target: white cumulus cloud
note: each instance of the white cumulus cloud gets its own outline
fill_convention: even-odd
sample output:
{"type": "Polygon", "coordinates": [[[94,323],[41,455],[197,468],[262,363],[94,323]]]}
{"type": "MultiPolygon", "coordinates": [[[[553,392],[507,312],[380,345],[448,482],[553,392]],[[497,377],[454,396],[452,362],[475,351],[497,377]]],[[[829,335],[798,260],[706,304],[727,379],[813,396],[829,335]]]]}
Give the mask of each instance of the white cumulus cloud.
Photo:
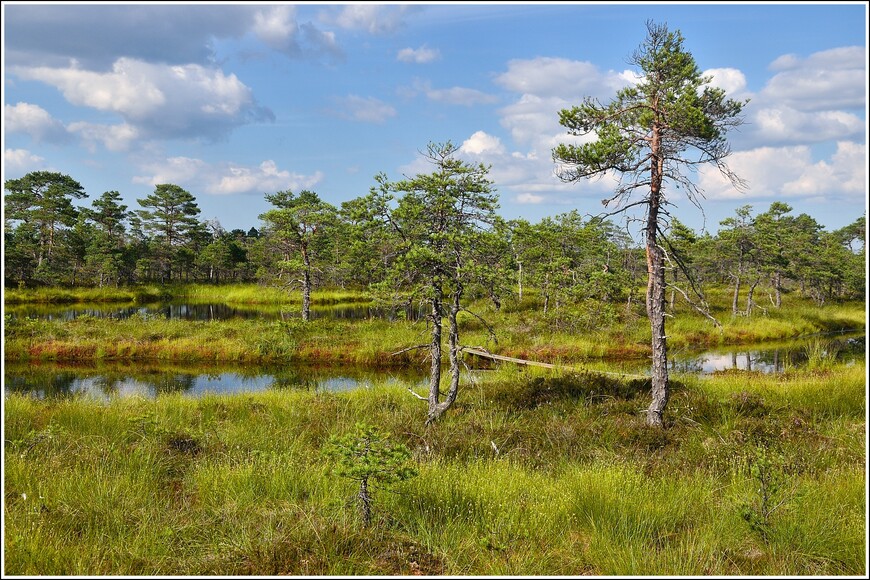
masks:
{"type": "Polygon", "coordinates": [[[771,67],[777,72],[768,82],[760,94],[766,101],[775,102],[800,110],[808,111],[829,110],[837,108],[861,108],[865,107],[866,91],[866,47],[843,47],[815,53],[803,59],[791,54],[776,60],[771,67]]]}
{"type": "Polygon", "coordinates": [[[317,183],[322,180],[323,175],[320,171],[308,176],[278,169],[274,161],[268,159],[255,168],[232,165],[227,167],[220,178],[212,182],[205,190],[209,193],[223,195],[245,193],[259,193],[312,188],[317,183]]]}
{"type": "Polygon", "coordinates": [[[64,68],[37,67],[33,68],[17,67],[13,72],[21,78],[40,81],[58,88],[70,103],[119,114],[127,124],[135,126],[145,137],[216,137],[237,126],[255,119],[272,118],[272,113],[257,106],[253,98],[252,91],[233,74],[226,75],[220,70],[195,64],[169,66],[149,63],[127,58],[119,58],[109,72],[97,72],[79,69],[75,66],[64,68]]]}
{"type": "Polygon", "coordinates": [[[738,100],[742,100],[751,96],[747,89],[747,81],[743,72],[737,69],[731,68],[717,68],[704,71],[703,75],[711,77],[711,85],[725,91],[727,98],[738,100]]]}
{"type": "Polygon", "coordinates": [[[837,143],[836,152],[827,159],[814,160],[812,148],[805,145],[774,147],[761,147],[748,151],[735,152],[728,159],[728,165],[737,174],[748,182],[749,188],[742,193],[734,189],[715,167],[707,166],[701,169],[698,183],[704,191],[707,199],[731,200],[785,197],[802,198],[822,196],[829,197],[852,196],[856,198],[864,196],[866,185],[866,145],[844,141],[837,143]]]}
{"type": "Polygon", "coordinates": [[[5,169],[7,174],[25,174],[43,167],[45,159],[24,149],[6,149],[4,152],[4,159],[5,169]]]}
{"type": "Polygon", "coordinates": [[[515,196],[515,202],[522,204],[540,204],[545,201],[545,197],[541,195],[529,193],[522,193],[515,196]]]}
{"type": "Polygon", "coordinates": [[[30,135],[35,141],[62,142],[68,141],[70,137],[62,123],[51,116],[45,109],[30,103],[19,102],[14,105],[4,104],[4,126],[7,131],[24,133],[30,135]]]}
{"type": "Polygon", "coordinates": [[[88,149],[94,151],[98,143],[110,151],[127,151],[140,138],[140,133],[136,127],[128,124],[104,125],[85,122],[74,122],[68,126],[69,131],[79,135],[88,149]]]}
{"type": "Polygon", "coordinates": [[[289,189],[293,190],[311,188],[323,179],[323,174],[318,171],[310,175],[302,174],[279,168],[273,160],[265,160],[257,166],[250,166],[234,163],[211,163],[198,159],[183,157],[173,157],[166,159],[157,159],[145,164],[141,168],[145,174],[133,178],[134,183],[141,183],[153,186],[163,183],[173,183],[189,189],[214,195],[261,194],[289,189]]]}
{"type": "Polygon", "coordinates": [[[257,10],[254,14],[252,32],[265,44],[273,49],[285,51],[296,48],[295,37],[298,28],[295,18],[295,8],[290,5],[277,5],[257,10]]]}
{"type": "Polygon", "coordinates": [[[462,153],[474,155],[480,155],[484,153],[493,153],[499,155],[504,154],[505,149],[501,142],[497,137],[490,135],[483,131],[477,131],[464,141],[459,150],[462,153]]]}
{"type": "Polygon", "coordinates": [[[133,177],[133,182],[146,184],[154,186],[169,183],[179,185],[188,185],[193,183],[208,170],[207,163],[199,159],[178,156],[144,164],[142,168],[147,174],[133,177]]]}
{"type": "Polygon", "coordinates": [[[585,96],[604,97],[629,84],[629,80],[623,74],[611,71],[605,73],[592,63],[561,58],[541,57],[533,59],[509,61],[507,71],[497,76],[495,81],[507,90],[522,94],[531,94],[540,97],[551,97],[578,99],[585,96]]]}

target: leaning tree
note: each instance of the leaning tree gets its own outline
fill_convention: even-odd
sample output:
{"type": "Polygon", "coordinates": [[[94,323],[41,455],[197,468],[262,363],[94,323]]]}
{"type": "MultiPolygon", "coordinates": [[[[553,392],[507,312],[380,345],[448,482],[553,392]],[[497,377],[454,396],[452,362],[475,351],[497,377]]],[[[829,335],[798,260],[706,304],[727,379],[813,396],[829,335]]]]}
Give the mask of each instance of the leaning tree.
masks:
{"type": "Polygon", "coordinates": [[[401,239],[398,257],[393,266],[394,273],[402,272],[402,282],[430,305],[431,338],[428,346],[431,363],[427,424],[434,422],[452,406],[458,396],[460,377],[460,352],[458,314],[462,311],[469,312],[465,306],[467,291],[475,286],[482,287],[491,295],[496,291],[496,279],[500,278],[498,252],[504,252],[496,241],[499,222],[497,217],[498,195],[488,177],[489,167],[464,161],[457,157],[458,147],[449,141],[445,143],[429,143],[424,157],[434,168],[433,173],[417,175],[387,186],[389,190],[403,194],[389,219],[401,239]],[[448,355],[451,375],[449,390],[441,401],[442,319],[445,315],[448,321],[448,355]]]}
{"type": "Polygon", "coordinates": [[[742,124],[741,112],[745,103],[726,98],[724,90],[709,85],[711,77],[702,75],[691,53],[683,48],[683,38],[679,31],[672,32],[665,26],[648,21],[646,39],[632,55],[628,63],[639,69],[639,82],[618,91],[614,99],[605,106],[592,97],[586,97],[581,105],[560,111],[560,122],[572,136],[587,136],[593,139],[582,144],[559,144],[552,152],[558,175],[564,182],[576,182],[609,174],[618,179],[614,195],[603,201],[604,207],[616,202],[617,208],[611,215],[640,205],[645,209],[644,230],[648,272],[646,304],[652,335],[652,401],[647,412],[647,424],[660,427],[669,395],[665,322],[665,251],[659,240],[662,224],[668,215],[667,183],[681,188],[698,208],[704,193],[691,179],[701,165],[712,164],[739,190],[746,185],[723,161],[731,152],[725,137],[727,130],[742,124]]]}

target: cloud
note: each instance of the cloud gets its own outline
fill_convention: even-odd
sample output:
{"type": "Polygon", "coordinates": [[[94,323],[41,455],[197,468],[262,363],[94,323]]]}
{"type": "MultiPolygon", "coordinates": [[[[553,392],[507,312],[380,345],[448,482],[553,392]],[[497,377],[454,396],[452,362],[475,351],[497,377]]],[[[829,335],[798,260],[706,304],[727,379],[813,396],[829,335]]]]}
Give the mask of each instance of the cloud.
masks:
{"type": "Polygon", "coordinates": [[[106,70],[120,57],[171,64],[199,63],[205,65],[214,61],[213,41],[217,38],[239,38],[252,26],[255,11],[251,6],[232,5],[19,5],[4,5],[6,65],[62,67],[72,59],[93,70],[106,70]]]}
{"type": "Polygon", "coordinates": [[[440,52],[436,49],[430,49],[423,45],[419,49],[407,48],[400,49],[397,55],[397,60],[404,62],[423,64],[432,62],[440,58],[440,52]]]}
{"type": "Polygon", "coordinates": [[[513,139],[516,143],[526,145],[548,141],[553,136],[565,133],[559,124],[558,113],[561,109],[571,107],[573,102],[557,97],[542,97],[531,94],[523,94],[518,101],[499,110],[501,125],[510,131],[513,139]]]}
{"type": "Polygon", "coordinates": [[[771,68],[777,72],[768,82],[759,95],[767,102],[774,102],[802,111],[816,111],[843,108],[863,109],[866,101],[866,47],[843,47],[815,53],[804,59],[791,55],[781,57],[772,63],[771,68]]]}
{"type": "Polygon", "coordinates": [[[415,80],[413,88],[403,91],[406,96],[413,96],[418,92],[422,92],[429,99],[433,101],[452,105],[471,106],[482,104],[491,104],[498,101],[497,97],[485,93],[475,89],[460,87],[455,87],[444,89],[433,89],[428,81],[415,80]]]}
{"type": "Polygon", "coordinates": [[[40,81],[58,88],[70,103],[118,114],[145,137],[183,138],[194,137],[219,138],[235,127],[252,121],[273,120],[274,116],[270,110],[257,106],[250,89],[233,74],[226,75],[220,70],[194,64],[170,66],[153,64],[127,58],[117,59],[110,72],[94,72],[73,66],[66,68],[34,67],[15,67],[12,72],[21,78],[40,81]]]}
{"type": "Polygon", "coordinates": [[[853,198],[864,197],[866,184],[866,145],[843,141],[837,143],[836,152],[828,159],[814,160],[812,149],[805,145],[778,147],[762,147],[749,151],[735,153],[727,160],[730,168],[749,182],[749,189],[744,193],[734,190],[715,168],[707,166],[700,171],[698,184],[704,190],[706,199],[721,200],[824,197],[828,198],[845,196],[853,198]]]}
{"type": "Polygon", "coordinates": [[[483,131],[478,131],[465,140],[459,149],[460,153],[475,155],[480,155],[483,153],[493,153],[497,155],[504,155],[505,149],[498,138],[487,134],[483,131]]]}
{"type": "Polygon", "coordinates": [[[865,122],[855,115],[844,111],[823,111],[807,113],[787,107],[780,108],[765,108],[755,111],[752,117],[752,124],[755,130],[768,143],[813,143],[853,137],[863,134],[867,128],[865,122]]]}
{"type": "Polygon", "coordinates": [[[79,135],[88,149],[94,152],[98,143],[110,151],[127,151],[140,139],[140,131],[135,127],[126,123],[113,125],[104,125],[85,122],[74,122],[69,125],[68,131],[79,135]]]}
{"type": "Polygon", "coordinates": [[[43,168],[45,159],[24,149],[5,149],[4,154],[5,174],[23,174],[43,168]]]}
{"type": "Polygon", "coordinates": [[[71,137],[61,122],[53,118],[48,112],[37,105],[21,102],[14,105],[4,104],[4,126],[7,131],[24,133],[29,135],[37,142],[43,141],[55,143],[62,143],[69,142],[71,137]]]}
{"type": "Polygon", "coordinates": [[[159,184],[171,183],[178,185],[189,185],[209,173],[207,162],[197,159],[179,156],[145,164],[142,168],[150,175],[142,175],[133,177],[133,183],[141,183],[155,186],[159,184]]]}
{"type": "Polygon", "coordinates": [[[199,159],[183,157],[174,157],[153,161],[145,164],[140,168],[147,174],[134,177],[132,182],[155,186],[162,183],[171,183],[213,195],[260,194],[288,189],[293,190],[311,188],[323,179],[323,174],[318,171],[311,175],[306,175],[279,169],[273,160],[267,160],[254,167],[233,163],[208,163],[199,159]]]}
{"type": "Polygon", "coordinates": [[[545,201],[545,197],[541,195],[528,193],[522,193],[515,196],[514,199],[517,203],[522,204],[540,204],[545,201]]]}
{"type": "Polygon", "coordinates": [[[351,120],[370,123],[383,123],[389,118],[396,116],[397,112],[391,105],[372,97],[362,97],[355,95],[348,95],[350,96],[335,99],[338,109],[334,112],[341,117],[351,120]]]}
{"type": "Polygon", "coordinates": [[[532,94],[542,98],[553,97],[578,100],[586,96],[601,97],[611,96],[615,91],[628,85],[630,80],[623,74],[611,71],[606,73],[590,62],[569,60],[562,58],[540,57],[534,59],[509,61],[507,71],[497,76],[495,82],[509,91],[521,94],[532,94]]]}
{"type": "Polygon", "coordinates": [[[252,31],[264,44],[276,50],[288,52],[298,52],[299,48],[295,38],[298,27],[295,18],[295,8],[290,5],[278,5],[258,10],[254,13],[252,31]]]}
{"type": "Polygon", "coordinates": [[[237,4],[56,5],[4,5],[6,66],[17,66],[63,68],[72,60],[89,70],[107,71],[120,57],[162,64],[196,64],[212,67],[218,59],[214,48],[219,41],[240,41],[251,35],[268,48],[289,57],[308,57],[322,54],[341,55],[334,34],[319,30],[312,22],[298,23],[295,8],[289,5],[274,5],[270,6],[237,4]]]}
{"type": "Polygon", "coordinates": [[[420,8],[410,6],[367,4],[359,4],[347,5],[337,12],[326,11],[321,14],[321,20],[345,29],[354,30],[360,30],[377,35],[391,33],[404,25],[404,19],[406,15],[420,8]]]}
{"type": "Polygon", "coordinates": [[[323,179],[323,175],[320,171],[308,176],[287,171],[279,171],[273,160],[263,161],[258,168],[243,167],[234,165],[228,167],[221,178],[206,188],[206,192],[221,195],[244,193],[260,193],[311,188],[323,179]]]}
{"type": "Polygon", "coordinates": [[[743,72],[737,69],[731,68],[716,68],[704,71],[702,75],[711,77],[710,85],[721,89],[725,91],[727,98],[738,100],[743,100],[750,97],[750,93],[747,90],[747,83],[746,78],[743,72]]]}
{"type": "MultiPolygon", "coordinates": [[[[850,46],[815,53],[804,59],[794,55],[785,55],[775,60],[770,68],[776,72],[759,92],[749,95],[751,99],[744,111],[746,122],[745,127],[730,136],[730,141],[735,150],[752,150],[761,146],[797,145],[854,139],[866,132],[866,121],[861,114],[865,108],[866,60],[862,50],[850,46]]],[[[747,94],[738,92],[737,97],[741,98],[747,94]]]]}

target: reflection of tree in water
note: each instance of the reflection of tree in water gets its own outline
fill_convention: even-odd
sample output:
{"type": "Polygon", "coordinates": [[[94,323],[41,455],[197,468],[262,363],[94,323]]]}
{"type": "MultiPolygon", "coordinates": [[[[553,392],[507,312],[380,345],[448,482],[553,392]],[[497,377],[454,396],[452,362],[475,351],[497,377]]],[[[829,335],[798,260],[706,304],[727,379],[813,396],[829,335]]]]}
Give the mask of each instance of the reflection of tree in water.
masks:
{"type": "Polygon", "coordinates": [[[670,370],[679,373],[685,373],[700,374],[704,372],[703,365],[704,359],[695,358],[691,359],[672,359],[670,361],[670,370]]]}
{"type": "Polygon", "coordinates": [[[269,389],[291,389],[298,390],[315,391],[317,387],[317,381],[314,377],[309,369],[302,369],[291,367],[286,367],[282,369],[273,371],[272,376],[275,378],[269,389]]]}
{"type": "Polygon", "coordinates": [[[175,393],[184,393],[192,390],[195,384],[197,376],[196,374],[178,373],[159,373],[148,378],[147,380],[143,379],[142,382],[146,383],[153,391],[155,395],[175,393]]]}
{"type": "Polygon", "coordinates": [[[48,373],[37,372],[33,373],[29,372],[11,373],[7,371],[4,378],[4,385],[7,392],[23,394],[32,394],[42,398],[60,398],[79,395],[82,391],[78,373],[70,372],[48,373]]]}
{"type": "MultiPolygon", "coordinates": [[[[297,318],[301,316],[301,309],[292,308],[289,314],[286,310],[262,306],[246,308],[240,308],[221,303],[186,304],[182,303],[152,303],[139,305],[108,305],[102,304],[69,306],[47,305],[31,305],[7,307],[7,312],[14,318],[25,318],[29,316],[45,320],[75,320],[83,316],[98,318],[125,319],[136,316],[203,321],[214,321],[238,319],[251,320],[255,319],[268,320],[297,318]]],[[[407,304],[383,306],[364,304],[338,304],[333,306],[312,308],[311,317],[341,320],[384,319],[389,321],[404,320],[416,321],[423,320],[428,313],[418,305],[407,304]]]]}

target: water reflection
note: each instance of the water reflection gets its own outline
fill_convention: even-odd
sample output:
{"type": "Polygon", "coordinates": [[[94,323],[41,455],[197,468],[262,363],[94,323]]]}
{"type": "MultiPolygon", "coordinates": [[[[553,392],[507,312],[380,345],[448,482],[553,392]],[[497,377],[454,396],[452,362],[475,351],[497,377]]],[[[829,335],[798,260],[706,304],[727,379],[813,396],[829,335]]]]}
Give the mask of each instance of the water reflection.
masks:
{"type": "MultiPolygon", "coordinates": [[[[105,397],[137,395],[151,397],[169,393],[183,393],[194,397],[207,393],[228,394],[279,389],[299,389],[311,391],[339,392],[368,387],[386,382],[412,387],[419,392],[425,392],[428,381],[425,369],[403,369],[399,371],[381,371],[350,366],[332,367],[298,365],[274,367],[260,366],[166,365],[121,362],[112,364],[62,363],[6,363],[4,379],[5,393],[22,393],[44,398],[79,396],[105,397]]],[[[812,361],[836,360],[848,362],[865,359],[866,335],[817,338],[816,339],[756,350],[720,350],[697,353],[674,353],[670,360],[670,370],[680,373],[707,374],[732,370],[772,373],[800,367],[812,361]]],[[[642,361],[609,362],[597,360],[581,366],[593,371],[649,374],[649,363],[642,361]]],[[[472,356],[468,363],[474,364],[472,356]]]]}
{"type": "Polygon", "coordinates": [[[392,382],[416,388],[425,385],[427,377],[423,373],[412,370],[374,372],[351,368],[320,368],[301,366],[275,368],[261,367],[254,369],[228,366],[201,368],[194,366],[181,367],[128,364],[90,366],[55,363],[25,364],[11,363],[6,365],[4,385],[6,394],[13,393],[29,394],[41,398],[84,396],[106,397],[135,395],[149,397],[172,393],[200,396],[208,393],[219,394],[230,394],[278,389],[298,389],[312,391],[338,392],[373,386],[375,383],[392,382]]]}
{"type": "Polygon", "coordinates": [[[669,361],[669,368],[676,372],[696,374],[708,374],[730,370],[751,371],[766,373],[777,373],[807,365],[811,361],[833,360],[846,362],[864,359],[866,351],[866,335],[844,336],[834,336],[828,335],[775,347],[751,350],[717,350],[694,354],[674,353],[669,361]]]}
{"type": "MultiPolygon", "coordinates": [[[[301,307],[292,305],[276,306],[239,307],[222,303],[157,303],[141,305],[124,305],[96,303],[92,304],[58,305],[8,305],[4,311],[14,317],[69,321],[85,316],[97,318],[124,319],[134,316],[153,317],[198,321],[215,321],[237,319],[283,320],[301,318],[301,307]]],[[[354,303],[311,307],[311,319],[324,318],[346,320],[361,320],[375,318],[393,321],[403,319],[416,321],[426,316],[426,309],[413,305],[391,307],[368,303],[364,304],[354,303]]]]}

